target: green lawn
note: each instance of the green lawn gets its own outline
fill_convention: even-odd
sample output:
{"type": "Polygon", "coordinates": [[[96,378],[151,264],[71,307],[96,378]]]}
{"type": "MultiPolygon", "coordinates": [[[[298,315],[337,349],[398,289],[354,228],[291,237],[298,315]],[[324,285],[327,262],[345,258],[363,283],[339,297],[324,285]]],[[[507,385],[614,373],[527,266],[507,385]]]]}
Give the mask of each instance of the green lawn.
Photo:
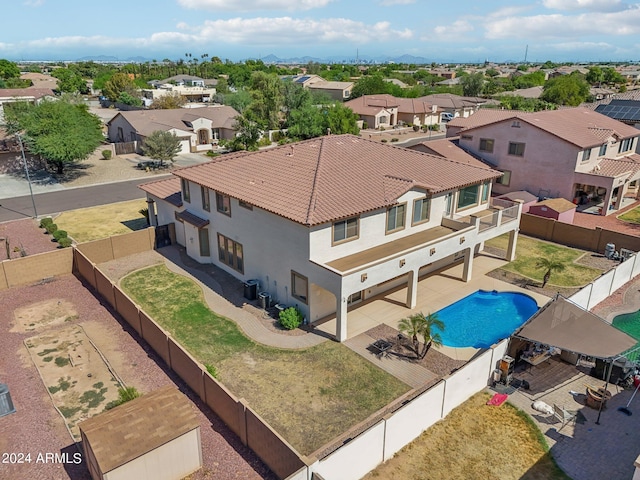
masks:
{"type": "MultiPolygon", "coordinates": [[[[516,260],[501,268],[541,282],[545,273],[544,269],[537,268],[536,263],[540,257],[560,261],[566,266],[562,272],[553,271],[549,284],[562,287],[574,287],[586,285],[600,275],[603,271],[573,263],[586,252],[521,235],[518,235],[516,252],[516,260]]],[[[506,250],[508,243],[508,233],[485,242],[489,246],[506,250]]]]}
{"type": "Polygon", "coordinates": [[[637,207],[617,217],[619,219],[626,222],[634,224],[640,224],[640,207],[637,207]]]}
{"type": "Polygon", "coordinates": [[[204,364],[212,364],[216,369],[220,380],[236,395],[242,398],[302,454],[309,454],[407,391],[409,387],[353,352],[342,344],[328,341],[314,347],[302,350],[283,350],[260,345],[247,338],[234,322],[211,311],[204,302],[201,289],[189,279],[171,272],[162,264],[133,273],[122,280],[123,289],[147,312],[197,359],[204,364]]]}

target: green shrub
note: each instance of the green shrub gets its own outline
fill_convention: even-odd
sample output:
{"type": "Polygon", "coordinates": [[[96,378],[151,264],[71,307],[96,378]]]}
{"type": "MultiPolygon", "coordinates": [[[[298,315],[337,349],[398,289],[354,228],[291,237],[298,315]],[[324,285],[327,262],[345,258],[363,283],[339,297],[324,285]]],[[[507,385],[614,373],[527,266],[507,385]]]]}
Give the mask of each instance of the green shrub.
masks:
{"type": "Polygon", "coordinates": [[[289,307],[279,313],[279,322],[282,327],[289,330],[292,330],[299,327],[303,321],[303,317],[301,312],[297,308],[293,307],[289,307]]]}
{"type": "Polygon", "coordinates": [[[386,139],[382,139],[381,141],[382,143],[386,143],[389,141],[386,139]]]}
{"type": "Polygon", "coordinates": [[[111,159],[112,155],[112,151],[110,149],[106,149],[101,151],[103,160],[107,160],[111,159]]]}
{"type": "Polygon", "coordinates": [[[392,138],[391,140],[392,144],[393,142],[397,142],[400,140],[396,137],[392,138]]]}
{"type": "Polygon", "coordinates": [[[62,238],[61,237],[58,241],[59,247],[63,248],[67,248],[71,246],[72,245],[72,241],[70,238],[66,237],[62,238]]]}
{"type": "Polygon", "coordinates": [[[216,157],[220,155],[218,152],[214,152],[213,150],[209,150],[206,152],[206,156],[211,157],[216,157]]]}
{"type": "Polygon", "coordinates": [[[58,224],[52,223],[45,227],[47,232],[50,234],[52,234],[57,231],[58,228],[57,225],[58,224]]]}
{"type": "Polygon", "coordinates": [[[105,410],[109,410],[120,405],[136,398],[140,396],[140,394],[135,387],[125,387],[118,390],[119,399],[110,402],[105,406],[105,410]]]}
{"type": "Polygon", "coordinates": [[[53,219],[50,217],[46,217],[40,220],[40,228],[45,228],[49,225],[53,223],[53,219]]]}
{"type": "Polygon", "coordinates": [[[143,208],[138,211],[146,220],[147,225],[150,225],[149,210],[148,208],[143,208]]]}
{"type": "Polygon", "coordinates": [[[363,125],[362,128],[364,129],[368,129],[368,123],[365,121],[363,121],[363,125]]]}
{"type": "Polygon", "coordinates": [[[421,128],[417,125],[413,125],[413,130],[414,132],[418,132],[420,129],[421,128]]]}
{"type": "Polygon", "coordinates": [[[218,379],[218,372],[216,368],[216,367],[211,364],[205,364],[205,367],[208,373],[214,378],[218,379]]]}
{"type": "Polygon", "coordinates": [[[57,230],[52,234],[55,240],[59,242],[59,240],[64,239],[62,238],[67,238],[68,235],[66,231],[62,230],[57,230]]]}
{"type": "Polygon", "coordinates": [[[273,143],[269,140],[268,136],[263,136],[258,142],[258,146],[260,147],[264,147],[269,146],[273,143]]]}

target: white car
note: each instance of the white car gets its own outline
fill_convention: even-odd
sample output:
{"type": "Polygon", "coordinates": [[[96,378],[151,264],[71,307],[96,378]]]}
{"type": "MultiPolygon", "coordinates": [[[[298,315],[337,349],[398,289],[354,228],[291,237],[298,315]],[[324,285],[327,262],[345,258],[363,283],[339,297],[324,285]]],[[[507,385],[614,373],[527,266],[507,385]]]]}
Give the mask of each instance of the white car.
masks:
{"type": "Polygon", "coordinates": [[[441,114],[441,121],[444,123],[446,123],[454,119],[455,118],[454,114],[447,112],[445,112],[441,114]]]}

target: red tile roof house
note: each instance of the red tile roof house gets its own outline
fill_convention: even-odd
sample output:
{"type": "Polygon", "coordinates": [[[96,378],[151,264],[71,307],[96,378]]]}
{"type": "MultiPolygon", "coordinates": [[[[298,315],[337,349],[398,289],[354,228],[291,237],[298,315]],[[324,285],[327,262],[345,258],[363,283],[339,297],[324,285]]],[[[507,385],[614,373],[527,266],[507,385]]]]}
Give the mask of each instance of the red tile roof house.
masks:
{"type": "Polygon", "coordinates": [[[613,213],[621,206],[621,201],[632,188],[637,198],[638,186],[640,178],[640,155],[636,154],[640,133],[637,129],[590,110],[582,108],[571,108],[531,113],[515,111],[481,110],[467,119],[455,119],[447,124],[447,136],[460,136],[459,146],[488,162],[505,175],[495,183],[494,191],[499,194],[517,190],[525,190],[539,197],[560,197],[579,204],[591,201],[603,202],[602,215],[613,213]]]}
{"type": "Polygon", "coordinates": [[[439,114],[436,106],[420,98],[399,98],[386,94],[379,95],[365,95],[349,101],[344,104],[360,116],[361,120],[367,122],[367,128],[392,127],[398,124],[427,125],[439,124],[439,114]]]}
{"type": "Polygon", "coordinates": [[[335,315],[337,319],[335,337],[340,341],[347,339],[347,307],[400,285],[408,285],[407,309],[416,306],[418,277],[463,258],[464,262],[462,281],[471,279],[474,253],[480,250],[484,241],[504,233],[510,232],[509,258],[514,258],[521,207],[520,203],[502,202],[495,206],[490,200],[491,181],[501,174],[480,164],[471,164],[388,145],[351,135],[336,135],[323,137],[261,151],[226,154],[207,163],[173,170],[174,178],[143,184],[150,207],[150,218],[153,225],[174,224],[177,243],[185,247],[188,255],[201,263],[212,263],[241,280],[258,279],[261,288],[283,304],[297,306],[311,323],[335,315]]]}
{"type": "Polygon", "coordinates": [[[46,99],[54,99],[56,94],[49,88],[41,88],[29,87],[31,88],[17,89],[0,89],[0,124],[3,124],[4,114],[4,110],[3,105],[16,102],[27,102],[37,104],[46,99]]]}
{"type": "Polygon", "coordinates": [[[107,123],[109,140],[115,143],[135,141],[138,152],[145,138],[155,131],[160,130],[175,133],[181,140],[182,149],[181,153],[201,152],[213,149],[220,139],[231,139],[235,134],[235,117],[240,114],[230,106],[210,106],[199,108],[187,108],[163,110],[150,110],[124,111],[117,114],[107,123]]]}

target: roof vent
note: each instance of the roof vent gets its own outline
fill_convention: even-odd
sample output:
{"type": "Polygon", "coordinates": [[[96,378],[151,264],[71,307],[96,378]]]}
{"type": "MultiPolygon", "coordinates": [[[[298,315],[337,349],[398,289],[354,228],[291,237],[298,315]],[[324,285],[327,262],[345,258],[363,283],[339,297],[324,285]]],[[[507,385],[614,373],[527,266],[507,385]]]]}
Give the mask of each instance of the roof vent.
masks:
{"type": "Polygon", "coordinates": [[[8,386],[0,383],[0,417],[16,412],[10,395],[8,386]]]}
{"type": "Polygon", "coordinates": [[[294,154],[294,147],[292,144],[290,147],[290,153],[286,154],[288,156],[293,156],[294,154]]]}

